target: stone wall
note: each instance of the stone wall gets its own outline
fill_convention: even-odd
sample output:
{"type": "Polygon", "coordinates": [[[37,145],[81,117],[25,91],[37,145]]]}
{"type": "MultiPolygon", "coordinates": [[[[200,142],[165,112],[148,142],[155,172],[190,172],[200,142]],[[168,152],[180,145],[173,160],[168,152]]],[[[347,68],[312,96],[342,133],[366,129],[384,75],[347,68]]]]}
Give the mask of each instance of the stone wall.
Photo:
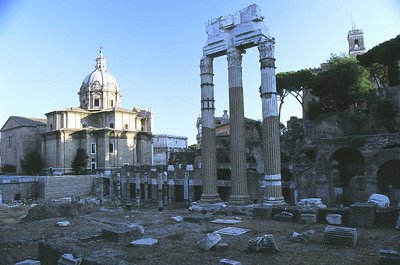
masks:
{"type": "Polygon", "coordinates": [[[80,175],[76,176],[72,175],[65,175],[63,176],[40,176],[38,180],[39,182],[39,197],[43,199],[50,199],[73,196],[86,196],[92,194],[93,188],[93,182],[96,175],[80,175]]]}
{"type": "Polygon", "coordinates": [[[3,202],[11,201],[15,199],[34,198],[38,198],[38,177],[24,176],[0,176],[0,192],[3,202]]]}

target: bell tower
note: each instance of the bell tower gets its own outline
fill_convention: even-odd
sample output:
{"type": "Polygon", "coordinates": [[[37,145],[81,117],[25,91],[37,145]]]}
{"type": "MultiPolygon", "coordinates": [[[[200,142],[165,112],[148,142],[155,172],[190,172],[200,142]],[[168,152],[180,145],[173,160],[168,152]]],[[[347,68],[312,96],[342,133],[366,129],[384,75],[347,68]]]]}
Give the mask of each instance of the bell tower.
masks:
{"type": "Polygon", "coordinates": [[[351,29],[348,33],[349,54],[350,55],[356,55],[365,53],[364,38],[363,31],[360,29],[356,29],[354,22],[352,20],[352,31],[351,29]]]}

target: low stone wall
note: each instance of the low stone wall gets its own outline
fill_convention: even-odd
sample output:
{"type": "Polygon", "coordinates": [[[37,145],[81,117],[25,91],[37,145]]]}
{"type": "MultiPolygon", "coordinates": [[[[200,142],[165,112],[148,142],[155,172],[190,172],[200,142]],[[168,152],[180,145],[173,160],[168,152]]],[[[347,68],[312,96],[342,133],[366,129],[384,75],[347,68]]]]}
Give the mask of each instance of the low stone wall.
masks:
{"type": "Polygon", "coordinates": [[[64,197],[77,196],[86,196],[92,194],[93,190],[93,181],[96,176],[94,175],[65,175],[61,176],[39,176],[39,197],[42,199],[51,199],[64,197]]]}
{"type": "Polygon", "coordinates": [[[0,204],[3,202],[11,201],[15,199],[32,198],[38,198],[38,177],[34,176],[8,176],[2,175],[0,178],[0,204]]]}

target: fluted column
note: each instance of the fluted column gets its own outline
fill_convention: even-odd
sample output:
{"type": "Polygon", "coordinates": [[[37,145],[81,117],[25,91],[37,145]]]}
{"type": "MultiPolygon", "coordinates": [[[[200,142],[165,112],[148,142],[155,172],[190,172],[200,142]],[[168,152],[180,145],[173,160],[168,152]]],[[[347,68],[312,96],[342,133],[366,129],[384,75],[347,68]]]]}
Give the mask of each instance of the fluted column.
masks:
{"type": "Polygon", "coordinates": [[[214,114],[215,110],[214,103],[213,65],[213,59],[205,55],[201,60],[200,64],[201,74],[201,110],[202,128],[201,130],[202,134],[201,151],[202,163],[201,167],[203,186],[203,192],[201,196],[201,203],[212,203],[220,201],[219,195],[217,191],[217,181],[216,158],[216,146],[215,123],[215,119],[214,114]]]}
{"type": "Polygon", "coordinates": [[[234,48],[228,50],[227,54],[228,68],[229,94],[230,124],[230,153],[231,175],[231,179],[232,183],[231,190],[230,202],[240,204],[250,202],[249,198],[247,186],[246,152],[245,139],[244,103],[243,97],[242,74],[242,58],[241,51],[234,48]]]}
{"type": "Polygon", "coordinates": [[[262,99],[263,132],[264,165],[264,175],[260,185],[265,188],[266,188],[263,200],[263,203],[268,204],[284,204],[284,199],[282,195],[281,172],[280,149],[279,117],[278,115],[275,70],[274,45],[274,39],[260,43],[258,47],[260,55],[261,73],[261,82],[260,95],[262,99]]]}

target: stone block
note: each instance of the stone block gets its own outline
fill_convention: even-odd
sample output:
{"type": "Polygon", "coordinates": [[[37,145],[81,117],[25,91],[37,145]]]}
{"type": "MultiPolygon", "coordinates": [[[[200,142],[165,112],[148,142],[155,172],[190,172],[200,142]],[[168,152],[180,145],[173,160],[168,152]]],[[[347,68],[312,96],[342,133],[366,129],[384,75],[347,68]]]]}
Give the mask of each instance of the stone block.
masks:
{"type": "Polygon", "coordinates": [[[368,203],[372,203],[377,205],[379,207],[389,207],[390,203],[390,201],[388,197],[382,194],[378,194],[374,193],[376,194],[372,194],[368,200],[368,203]]]}
{"type": "Polygon", "coordinates": [[[142,231],[143,231],[139,225],[135,225],[137,226],[125,227],[115,227],[108,229],[102,229],[102,235],[105,240],[116,242],[129,242],[133,240],[131,239],[138,239],[143,235],[142,231]]]}
{"type": "Polygon", "coordinates": [[[375,204],[367,203],[355,203],[350,206],[350,226],[355,227],[373,227],[374,223],[375,211],[376,207],[375,204]]]}
{"type": "Polygon", "coordinates": [[[63,254],[58,261],[58,265],[80,265],[82,261],[82,258],[73,258],[75,257],[71,254],[63,254]]]}
{"type": "Polygon", "coordinates": [[[386,249],[381,249],[379,252],[379,265],[396,265],[400,264],[400,252],[394,250],[386,249]]]}
{"type": "Polygon", "coordinates": [[[253,218],[256,219],[262,220],[265,219],[270,219],[272,215],[272,207],[258,207],[253,209],[253,218]]]}
{"type": "Polygon", "coordinates": [[[326,215],[326,219],[328,223],[328,224],[333,225],[342,225],[342,220],[341,222],[342,216],[339,214],[328,214],[326,215]]]}
{"type": "Polygon", "coordinates": [[[331,226],[329,225],[325,228],[324,233],[324,241],[329,244],[344,245],[353,247],[356,245],[357,241],[357,229],[355,228],[351,228],[336,226],[331,226]]]}
{"type": "Polygon", "coordinates": [[[299,219],[299,223],[304,224],[315,224],[317,219],[316,216],[316,214],[304,213],[302,214],[301,214],[299,219]]]}
{"type": "Polygon", "coordinates": [[[214,233],[209,233],[201,239],[198,241],[197,245],[202,249],[206,251],[210,249],[214,246],[221,240],[221,236],[217,233],[213,232],[214,233]]]}
{"type": "Polygon", "coordinates": [[[221,252],[226,251],[229,247],[230,246],[226,243],[224,242],[220,242],[215,245],[216,250],[221,252]]]}
{"type": "Polygon", "coordinates": [[[396,226],[396,222],[398,218],[399,214],[399,208],[397,207],[389,207],[383,208],[377,207],[375,213],[374,221],[374,225],[378,227],[392,228],[396,226]]]}
{"type": "Polygon", "coordinates": [[[329,214],[340,214],[342,217],[341,222],[342,220],[342,225],[349,225],[350,223],[350,208],[347,207],[345,208],[328,207],[328,208],[319,209],[318,214],[318,222],[323,223],[327,223],[326,216],[329,214]]]}
{"type": "Polygon", "coordinates": [[[219,265],[241,265],[241,263],[237,261],[224,258],[225,259],[221,259],[219,262],[219,265]]]}

